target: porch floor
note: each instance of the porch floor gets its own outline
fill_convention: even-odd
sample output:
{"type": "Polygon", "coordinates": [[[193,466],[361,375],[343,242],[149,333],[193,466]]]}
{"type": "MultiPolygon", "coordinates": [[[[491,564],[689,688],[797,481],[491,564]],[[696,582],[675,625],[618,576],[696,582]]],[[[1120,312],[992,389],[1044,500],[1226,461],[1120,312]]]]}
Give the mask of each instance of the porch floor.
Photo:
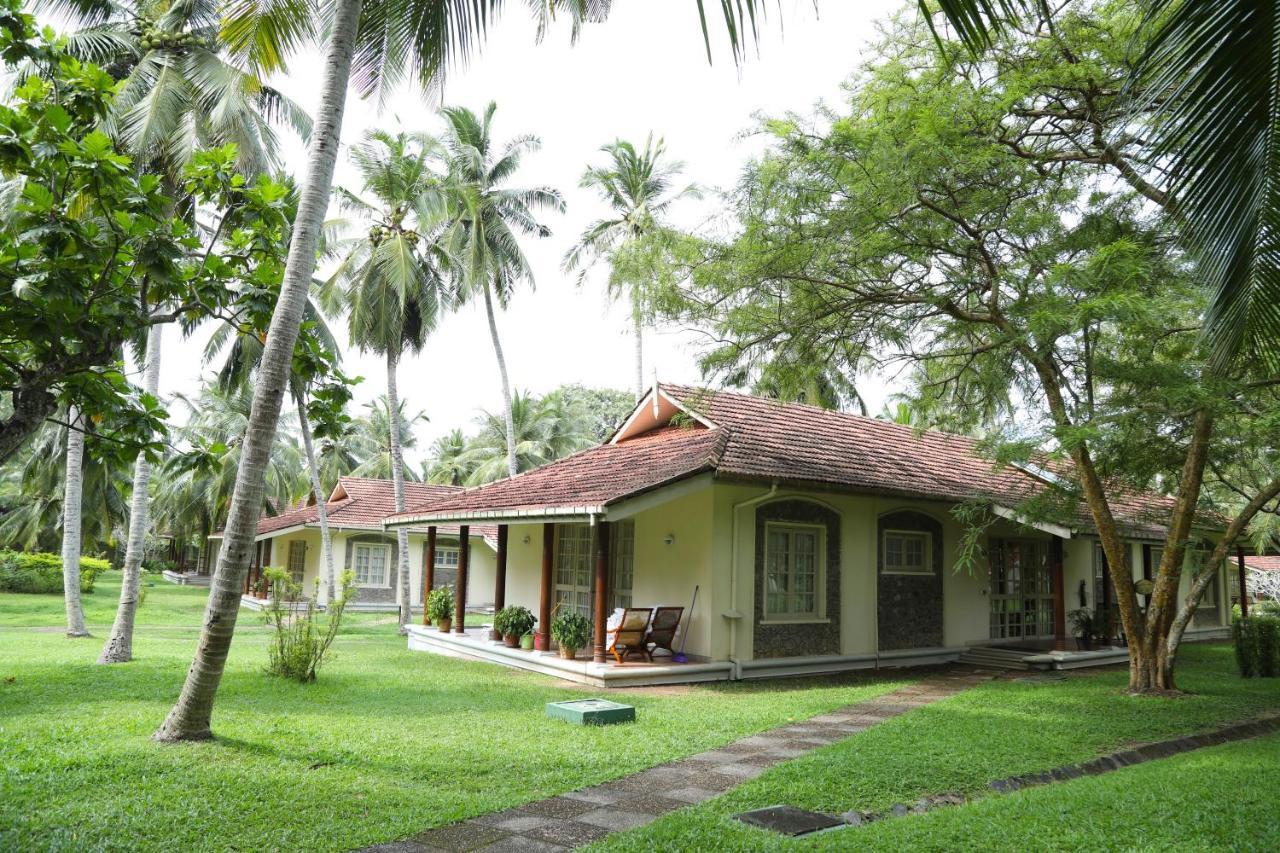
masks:
{"type": "Polygon", "coordinates": [[[601,664],[592,662],[587,651],[580,652],[576,660],[563,660],[556,651],[535,651],[509,648],[500,642],[491,641],[489,628],[467,628],[465,635],[452,632],[446,634],[431,626],[409,625],[408,645],[409,649],[491,662],[552,676],[592,686],[605,688],[687,683],[730,680],[734,665],[728,661],[672,663],[659,656],[653,664],[642,661],[612,662],[601,664]]]}

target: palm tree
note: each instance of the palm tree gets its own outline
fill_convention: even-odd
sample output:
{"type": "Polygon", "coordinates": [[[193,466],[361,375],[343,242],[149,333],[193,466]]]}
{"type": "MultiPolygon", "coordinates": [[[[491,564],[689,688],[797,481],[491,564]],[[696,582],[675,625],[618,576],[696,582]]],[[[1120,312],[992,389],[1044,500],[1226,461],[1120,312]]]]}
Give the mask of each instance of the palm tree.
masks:
{"type": "MultiPolygon", "coordinates": [[[[444,68],[468,54],[502,4],[500,0],[412,0],[371,4],[362,21],[363,0],[336,0],[323,23],[327,34],[316,124],[310,140],[306,170],[282,286],[262,360],[234,501],[210,594],[209,614],[180,695],[154,738],[165,742],[209,738],[213,704],[235,629],[243,577],[248,568],[271,446],[321,239],[341,133],[347,88],[355,62],[357,84],[367,92],[382,83],[393,85],[411,71],[427,86],[439,84],[444,68]]],[[[229,8],[222,32],[249,67],[263,74],[281,70],[286,55],[311,37],[318,29],[310,4],[241,4],[229,8]]],[[[603,17],[610,5],[602,0],[542,0],[535,11],[543,21],[556,12],[570,21],[575,33],[582,22],[603,17]]],[[[736,60],[755,24],[757,0],[722,4],[736,60]]],[[[73,3],[99,3],[103,0],[64,0],[73,3]]],[[[696,0],[701,15],[705,0],[696,0]]]]}
{"type": "Polygon", "coordinates": [[[520,189],[506,187],[506,181],[516,172],[524,155],[540,148],[539,138],[531,135],[518,136],[499,151],[491,139],[491,122],[497,106],[491,101],[481,118],[467,108],[454,107],[441,110],[446,120],[445,145],[449,169],[448,188],[452,220],[443,240],[449,256],[454,260],[460,296],[463,300],[479,297],[483,299],[502,386],[506,426],[508,475],[515,476],[518,466],[510,384],[495,317],[494,302],[505,309],[518,283],[534,284],[533,274],[515,233],[541,237],[550,236],[550,230],[535,219],[534,212],[541,209],[564,211],[564,201],[556,190],[544,187],[520,189]]]}
{"type": "MultiPolygon", "coordinates": [[[[370,201],[342,188],[335,192],[342,207],[359,218],[359,234],[340,241],[334,250],[344,256],[325,287],[331,301],[340,301],[347,307],[351,342],[362,350],[385,356],[387,385],[385,406],[390,471],[397,513],[405,511],[401,402],[398,395],[397,364],[405,350],[420,352],[436,324],[442,295],[441,254],[434,242],[443,222],[439,176],[431,166],[439,151],[438,143],[426,134],[390,134],[375,130],[350,152],[370,201]]],[[[397,529],[401,633],[406,633],[410,615],[408,531],[397,529]]]]}
{"type": "Polygon", "coordinates": [[[81,602],[80,573],[84,438],[87,420],[73,407],[69,412],[65,464],[61,554],[63,567],[64,595],[67,624],[66,637],[90,637],[86,626],[81,602]]]}
{"type": "Polygon", "coordinates": [[[606,166],[588,166],[580,181],[580,187],[595,190],[611,210],[611,216],[592,222],[565,256],[562,266],[565,272],[579,271],[579,285],[583,281],[590,266],[601,258],[609,259],[611,268],[607,286],[610,298],[616,300],[627,294],[631,304],[635,351],[635,387],[637,398],[644,395],[642,289],[648,282],[628,275],[611,262],[615,252],[633,245],[663,228],[662,219],[674,202],[682,198],[701,197],[701,190],[694,183],[675,190],[673,184],[683,169],[683,162],[664,160],[665,146],[663,139],[654,140],[650,133],[641,152],[629,141],[617,140],[600,148],[609,158],[606,166]]]}
{"type": "MultiPolygon", "coordinates": [[[[550,395],[540,398],[518,391],[513,397],[512,418],[515,426],[513,436],[517,454],[518,471],[530,470],[590,446],[595,442],[583,413],[566,408],[560,396],[550,395]]],[[[507,420],[504,415],[484,411],[476,421],[481,430],[468,443],[458,462],[470,471],[465,485],[477,485],[496,480],[508,475],[506,469],[506,450],[508,446],[507,420]]]]}
{"type": "MultiPolygon", "coordinates": [[[[326,504],[329,493],[323,487],[309,419],[307,415],[308,383],[295,372],[291,378],[290,388],[294,403],[321,534],[321,562],[326,602],[334,601],[336,593],[336,584],[331,532],[329,527],[326,504]]],[[[261,358],[263,343],[256,333],[228,323],[217,327],[206,346],[204,358],[206,365],[225,349],[226,355],[216,379],[217,384],[225,390],[251,383],[261,358]]],[[[328,352],[337,353],[339,348],[320,312],[313,302],[307,302],[306,318],[321,346],[328,352]]]]}
{"type": "Polygon", "coordinates": [[[467,440],[460,428],[456,428],[433,442],[426,462],[423,467],[423,479],[428,483],[459,486],[468,480],[472,472],[472,466],[465,457],[467,449],[467,440]]]}
{"type": "MultiPolygon", "coordinates": [[[[119,600],[116,615],[106,643],[98,659],[100,664],[132,661],[132,635],[140,586],[142,561],[148,522],[151,463],[145,453],[139,453],[135,460],[132,487],[128,536],[119,600]]],[[[154,323],[148,330],[144,368],[143,391],[153,398],[158,392],[163,325],[154,323]]]]}
{"type": "MultiPolygon", "coordinates": [[[[388,397],[384,395],[366,404],[367,414],[354,420],[351,439],[347,446],[360,452],[363,461],[347,473],[353,476],[389,480],[393,478],[392,452],[390,439],[392,428],[389,414],[388,397]]],[[[424,412],[407,413],[407,400],[397,399],[398,427],[401,451],[414,449],[417,445],[416,426],[428,420],[424,412]]],[[[416,482],[420,479],[416,472],[401,460],[401,474],[407,481],[416,482]]]]}

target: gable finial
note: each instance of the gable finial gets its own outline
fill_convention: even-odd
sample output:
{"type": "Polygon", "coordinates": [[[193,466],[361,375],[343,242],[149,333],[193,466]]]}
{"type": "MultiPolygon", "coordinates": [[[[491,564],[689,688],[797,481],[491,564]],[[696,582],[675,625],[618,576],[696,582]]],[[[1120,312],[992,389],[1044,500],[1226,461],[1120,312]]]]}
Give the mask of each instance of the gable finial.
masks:
{"type": "Polygon", "coordinates": [[[658,418],[660,413],[659,404],[659,382],[656,367],[653,370],[652,404],[654,419],[658,418]]]}

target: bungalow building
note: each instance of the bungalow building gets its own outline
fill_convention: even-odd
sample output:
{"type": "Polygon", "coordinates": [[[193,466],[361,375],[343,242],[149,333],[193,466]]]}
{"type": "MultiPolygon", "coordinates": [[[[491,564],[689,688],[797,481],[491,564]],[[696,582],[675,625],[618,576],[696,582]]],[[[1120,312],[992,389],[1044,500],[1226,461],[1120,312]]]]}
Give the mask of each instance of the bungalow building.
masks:
{"type": "MultiPolygon", "coordinates": [[[[349,608],[353,610],[397,610],[400,596],[397,532],[384,530],[382,520],[395,511],[393,484],[388,480],[346,476],[339,479],[325,506],[332,540],[335,574],[339,582],[344,569],[354,572],[358,593],[349,608]]],[[[277,566],[289,570],[294,580],[302,584],[304,595],[311,596],[317,591],[316,580],[323,577],[318,507],[313,496],[281,514],[261,518],[256,529],[256,550],[247,576],[242,604],[251,609],[261,609],[267,603],[264,567],[277,566]]],[[[467,601],[470,609],[482,609],[491,601],[486,597],[493,589],[497,529],[493,526],[469,525],[467,530],[470,565],[467,601]]],[[[455,583],[460,548],[459,529],[456,525],[435,526],[432,568],[436,586],[455,583]]],[[[412,606],[422,607],[428,529],[410,526],[409,531],[410,596],[412,606]]],[[[460,487],[405,482],[406,505],[422,504],[463,492],[460,487]]],[[[323,581],[319,587],[319,605],[327,602],[323,581]]],[[[220,545],[221,531],[210,537],[220,545]]]]}
{"type": "MultiPolygon", "coordinates": [[[[1068,612],[1095,609],[1110,641],[1120,641],[1106,565],[1086,511],[1073,502],[1049,523],[1019,515],[1029,496],[1062,491],[1053,472],[1034,466],[997,466],[979,454],[974,440],[869,418],[731,393],[664,384],[653,387],[609,442],[506,480],[430,498],[384,521],[385,528],[460,530],[459,575],[468,576],[474,559],[466,547],[477,524],[498,527],[490,601],[528,606],[538,617],[535,652],[507,649],[455,620],[454,634],[415,625],[409,647],[494,661],[601,686],[750,678],[965,660],[1014,667],[1058,667],[1125,660],[1124,649],[1079,650],[1068,626],[1068,612]],[[679,639],[689,662],[678,664],[660,652],[652,662],[606,662],[605,620],[618,607],[684,606],[679,639]],[[552,614],[566,607],[593,619],[592,646],[570,662],[550,653],[552,614]],[[966,531],[952,510],[975,501],[987,503],[993,513],[973,570],[959,570],[966,531]]],[[[1128,548],[1128,572],[1140,579],[1159,562],[1170,501],[1158,495],[1131,495],[1113,504],[1128,548]]],[[[1191,637],[1221,635],[1227,622],[1222,572],[1188,631],[1191,637]]]]}

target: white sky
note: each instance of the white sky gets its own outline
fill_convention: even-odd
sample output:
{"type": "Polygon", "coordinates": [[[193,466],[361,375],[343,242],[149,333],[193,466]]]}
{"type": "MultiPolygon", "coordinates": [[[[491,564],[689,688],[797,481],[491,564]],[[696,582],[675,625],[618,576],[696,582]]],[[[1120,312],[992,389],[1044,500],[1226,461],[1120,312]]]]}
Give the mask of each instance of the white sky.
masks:
{"type": "MultiPolygon", "coordinates": [[[[633,380],[633,351],[626,310],[606,303],[600,268],[581,290],[558,270],[561,257],[588,222],[606,212],[593,193],[576,186],[587,162],[600,162],[599,146],[620,136],[641,143],[650,130],[666,139],[669,154],[686,163],[685,178],[712,188],[731,188],[746,160],[761,150],[761,140],[741,135],[753,128],[755,113],[807,112],[820,101],[839,102],[841,82],[857,67],[862,45],[874,34],[874,24],[902,5],[900,0],[826,0],[816,13],[812,0],[782,0],[780,6],[766,3],[769,14],[758,47],[741,67],[734,67],[723,35],[713,36],[714,65],[708,64],[693,0],[620,0],[607,23],[586,27],[578,44],[571,47],[563,27],[535,45],[533,25],[521,4],[513,4],[468,67],[452,74],[443,92],[444,102],[481,110],[489,100],[496,100],[495,138],[500,141],[530,131],[542,137],[543,150],[527,159],[515,185],[549,185],[562,190],[568,213],[544,217],[554,236],[524,243],[536,275],[537,289],[521,291],[498,321],[513,387],[541,393],[568,382],[629,389],[633,380]]],[[[478,411],[500,406],[500,384],[481,304],[448,315],[422,354],[402,361],[398,385],[412,410],[425,410],[431,422],[419,430],[416,460],[435,437],[457,426],[468,430],[478,411]]],[[[343,136],[345,146],[373,128],[439,130],[433,104],[414,92],[393,97],[380,115],[374,104],[349,96],[343,136]]],[[[698,334],[666,327],[646,332],[646,378],[656,369],[661,380],[697,382],[698,334]]],[[[196,391],[202,371],[200,360],[207,331],[181,341],[172,328],[166,330],[161,394],[196,391]]],[[[345,347],[345,329],[339,332],[348,373],[365,377],[356,390],[356,408],[385,390],[383,361],[345,347]]],[[[274,82],[308,109],[314,110],[321,57],[315,52],[295,58],[291,74],[274,82]]],[[[711,193],[706,200],[684,202],[674,210],[674,224],[694,228],[720,207],[711,193]]],[[[861,389],[872,411],[878,411],[887,390],[865,385],[861,389]]],[[[337,182],[359,188],[344,155],[339,162],[337,182]]],[[[296,141],[286,161],[301,168],[306,153],[296,141]]],[[[709,18],[718,13],[718,3],[707,2],[709,18]]]]}

